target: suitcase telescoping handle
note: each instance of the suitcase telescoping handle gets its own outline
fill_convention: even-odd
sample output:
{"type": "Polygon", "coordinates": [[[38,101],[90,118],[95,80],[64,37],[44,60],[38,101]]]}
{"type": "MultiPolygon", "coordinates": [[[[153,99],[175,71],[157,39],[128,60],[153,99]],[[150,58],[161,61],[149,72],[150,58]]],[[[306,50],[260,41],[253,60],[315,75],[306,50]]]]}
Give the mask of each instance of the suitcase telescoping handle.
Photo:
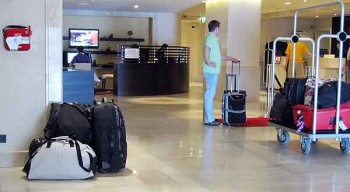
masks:
{"type": "Polygon", "coordinates": [[[226,74],[226,90],[228,90],[229,78],[231,78],[230,89],[231,93],[234,90],[239,92],[240,90],[240,67],[241,69],[240,65],[240,61],[238,61],[238,74],[234,74],[233,71],[233,67],[234,63],[232,60],[231,70],[231,74],[226,74]],[[234,84],[234,89],[233,88],[232,90],[232,85],[234,84]],[[234,79],[234,83],[232,81],[232,77],[234,79]],[[238,84],[238,89],[236,89],[236,87],[238,84]]]}

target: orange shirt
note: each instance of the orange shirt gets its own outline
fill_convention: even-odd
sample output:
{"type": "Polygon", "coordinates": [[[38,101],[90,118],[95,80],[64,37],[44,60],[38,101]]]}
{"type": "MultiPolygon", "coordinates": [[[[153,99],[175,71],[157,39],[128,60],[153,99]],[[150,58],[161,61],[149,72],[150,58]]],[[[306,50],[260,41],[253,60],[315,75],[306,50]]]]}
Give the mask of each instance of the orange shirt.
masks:
{"type": "MultiPolygon", "coordinates": [[[[296,52],[294,53],[296,53],[295,60],[297,62],[301,62],[305,61],[303,59],[303,54],[306,52],[308,52],[308,49],[306,45],[302,42],[299,42],[295,44],[296,48],[296,52]]],[[[290,63],[293,59],[293,43],[289,42],[287,48],[285,52],[289,57],[289,58],[290,63]]]]}

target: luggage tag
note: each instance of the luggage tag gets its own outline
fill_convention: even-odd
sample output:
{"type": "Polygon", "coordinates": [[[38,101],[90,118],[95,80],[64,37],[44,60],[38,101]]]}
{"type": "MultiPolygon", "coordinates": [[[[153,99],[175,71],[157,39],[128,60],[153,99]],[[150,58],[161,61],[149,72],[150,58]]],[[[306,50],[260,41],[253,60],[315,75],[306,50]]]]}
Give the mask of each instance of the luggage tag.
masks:
{"type": "Polygon", "coordinates": [[[340,129],[342,129],[344,131],[348,129],[342,120],[340,120],[338,124],[339,124],[340,129]]]}

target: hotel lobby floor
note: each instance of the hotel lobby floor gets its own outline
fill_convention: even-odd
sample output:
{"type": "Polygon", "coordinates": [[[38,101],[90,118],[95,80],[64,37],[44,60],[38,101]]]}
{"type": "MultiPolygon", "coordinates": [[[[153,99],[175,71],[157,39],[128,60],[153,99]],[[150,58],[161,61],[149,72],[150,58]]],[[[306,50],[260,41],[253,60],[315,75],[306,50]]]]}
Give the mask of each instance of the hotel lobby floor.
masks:
{"type": "MultiPolygon", "coordinates": [[[[350,183],[349,175],[350,163],[349,154],[341,154],[339,148],[339,142],[334,140],[320,140],[317,144],[313,144],[311,154],[306,156],[301,153],[299,137],[292,135],[290,144],[282,147],[276,140],[276,130],[271,127],[252,127],[246,128],[221,126],[217,127],[207,127],[202,124],[202,110],[201,87],[191,87],[190,93],[170,96],[135,97],[122,97],[114,98],[123,110],[126,121],[128,146],[128,153],[127,168],[119,173],[99,175],[93,179],[80,181],[28,181],[21,171],[22,167],[0,168],[0,192],[25,191],[37,192],[46,191],[54,192],[71,191],[111,191],[136,192],[140,191],[155,192],[202,192],[211,191],[224,192],[228,191],[247,192],[307,192],[332,192],[349,191],[350,183]]],[[[248,116],[256,117],[264,113],[265,101],[264,92],[259,103],[248,103],[248,116]]],[[[220,101],[217,100],[215,114],[220,117],[220,101]]]]}

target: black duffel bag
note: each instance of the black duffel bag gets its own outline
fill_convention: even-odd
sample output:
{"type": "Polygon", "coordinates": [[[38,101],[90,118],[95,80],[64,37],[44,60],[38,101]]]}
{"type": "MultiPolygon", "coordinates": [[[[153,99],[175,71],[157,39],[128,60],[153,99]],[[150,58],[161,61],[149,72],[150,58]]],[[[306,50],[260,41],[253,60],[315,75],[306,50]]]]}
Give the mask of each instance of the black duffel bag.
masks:
{"type": "MultiPolygon", "coordinates": [[[[338,81],[332,81],[334,82],[330,82],[326,83],[320,87],[319,87],[317,108],[322,109],[333,107],[335,107],[337,103],[337,91],[338,81]]],[[[350,84],[343,82],[342,81],[341,88],[341,92],[340,103],[344,103],[345,102],[350,101],[350,84]]]]}
{"type": "Polygon", "coordinates": [[[44,130],[45,138],[51,138],[61,136],[68,136],[73,139],[78,140],[85,144],[90,144],[92,140],[91,115],[90,109],[89,107],[74,103],[65,103],[61,104],[57,103],[51,103],[51,110],[49,119],[44,130]]]}

